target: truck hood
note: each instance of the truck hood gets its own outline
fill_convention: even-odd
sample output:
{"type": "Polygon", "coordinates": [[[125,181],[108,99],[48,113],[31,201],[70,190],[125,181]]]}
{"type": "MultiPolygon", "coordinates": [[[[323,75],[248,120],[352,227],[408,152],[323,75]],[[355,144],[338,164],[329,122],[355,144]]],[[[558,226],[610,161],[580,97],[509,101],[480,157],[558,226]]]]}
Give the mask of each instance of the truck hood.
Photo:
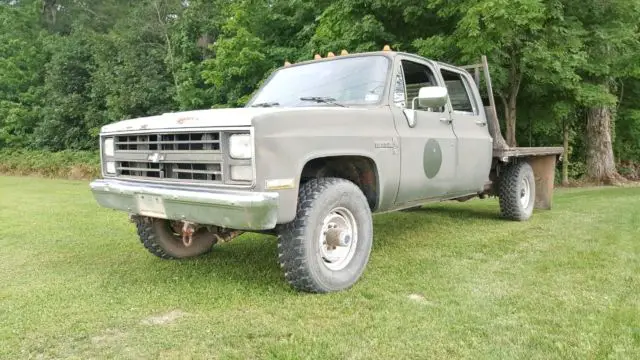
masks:
{"type": "Polygon", "coordinates": [[[182,112],[168,113],[156,116],[145,117],[121,121],[116,123],[109,124],[102,127],[101,133],[109,133],[130,132],[152,130],[175,129],[211,127],[235,127],[248,126],[252,125],[252,120],[258,116],[283,112],[311,110],[342,111],[347,111],[360,110],[355,108],[329,107],[306,107],[284,108],[272,107],[274,108],[238,108],[216,109],[199,110],[182,112]]]}

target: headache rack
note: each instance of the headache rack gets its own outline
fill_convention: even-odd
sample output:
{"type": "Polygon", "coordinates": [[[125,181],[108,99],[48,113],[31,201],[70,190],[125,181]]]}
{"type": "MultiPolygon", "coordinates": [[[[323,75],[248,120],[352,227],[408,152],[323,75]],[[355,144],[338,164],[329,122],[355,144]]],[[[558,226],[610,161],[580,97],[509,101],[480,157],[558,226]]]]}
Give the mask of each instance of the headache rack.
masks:
{"type": "Polygon", "coordinates": [[[481,91],[481,75],[483,75],[486,86],[486,91],[489,104],[484,106],[490,134],[494,140],[493,145],[493,156],[505,162],[512,158],[538,156],[549,156],[560,157],[564,151],[563,147],[510,147],[507,143],[502,135],[494,96],[488,61],[486,56],[482,55],[479,63],[475,64],[460,66],[459,67],[466,70],[472,74],[476,85],[479,91],[481,91]]]}

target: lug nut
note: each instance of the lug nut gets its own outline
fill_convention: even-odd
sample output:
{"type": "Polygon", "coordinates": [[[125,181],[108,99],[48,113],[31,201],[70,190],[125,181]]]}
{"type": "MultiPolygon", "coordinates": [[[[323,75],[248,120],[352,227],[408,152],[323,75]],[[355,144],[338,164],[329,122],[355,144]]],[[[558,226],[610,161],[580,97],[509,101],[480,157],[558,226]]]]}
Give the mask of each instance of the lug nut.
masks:
{"type": "Polygon", "coordinates": [[[339,238],[339,242],[340,246],[348,246],[351,242],[351,235],[350,235],[346,232],[341,232],[339,238]]]}

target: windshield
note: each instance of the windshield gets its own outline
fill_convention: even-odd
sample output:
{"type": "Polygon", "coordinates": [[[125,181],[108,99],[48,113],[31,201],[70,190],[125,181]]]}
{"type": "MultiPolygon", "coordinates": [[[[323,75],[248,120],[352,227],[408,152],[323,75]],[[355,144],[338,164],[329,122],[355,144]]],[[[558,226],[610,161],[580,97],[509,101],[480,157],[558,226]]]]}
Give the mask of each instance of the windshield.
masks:
{"type": "Polygon", "coordinates": [[[358,57],[346,58],[314,63],[282,69],[275,73],[247,106],[308,106],[324,102],[320,101],[310,101],[309,98],[319,97],[332,100],[323,103],[333,102],[344,105],[355,104],[373,104],[379,102],[383,93],[390,60],[382,55],[358,57]]]}

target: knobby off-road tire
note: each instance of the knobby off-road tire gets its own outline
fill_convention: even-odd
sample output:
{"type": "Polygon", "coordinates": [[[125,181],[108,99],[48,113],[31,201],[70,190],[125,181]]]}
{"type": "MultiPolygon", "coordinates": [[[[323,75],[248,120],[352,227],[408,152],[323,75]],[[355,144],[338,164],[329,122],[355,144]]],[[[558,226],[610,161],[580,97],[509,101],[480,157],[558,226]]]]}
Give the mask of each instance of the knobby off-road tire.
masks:
{"type": "MultiPolygon", "coordinates": [[[[338,178],[321,178],[311,180],[300,187],[298,200],[297,213],[294,221],[281,227],[278,236],[278,246],[279,262],[284,271],[285,279],[297,290],[315,293],[324,293],[343,290],[351,287],[358,281],[365,269],[371,252],[373,232],[371,211],[366,198],[360,189],[352,182],[338,178]],[[335,249],[331,250],[322,244],[326,240],[326,229],[353,229],[346,225],[350,220],[356,230],[351,232],[352,236],[348,252],[351,256],[345,256],[341,262],[332,260],[337,259],[331,254],[338,254],[335,249]]],[[[337,248],[343,254],[346,246],[337,248]]]]}
{"type": "Polygon", "coordinates": [[[516,221],[526,221],[532,216],[535,200],[535,178],[532,168],[529,163],[524,162],[510,164],[505,168],[500,177],[498,193],[501,215],[508,219],[516,221]]]}
{"type": "Polygon", "coordinates": [[[136,225],[139,238],[144,247],[152,254],[162,259],[171,260],[189,258],[198,256],[210,252],[213,246],[216,242],[216,238],[204,228],[199,230],[193,234],[192,244],[188,247],[183,244],[181,234],[177,233],[171,226],[171,222],[167,220],[144,217],[139,217],[134,219],[136,225]]]}

